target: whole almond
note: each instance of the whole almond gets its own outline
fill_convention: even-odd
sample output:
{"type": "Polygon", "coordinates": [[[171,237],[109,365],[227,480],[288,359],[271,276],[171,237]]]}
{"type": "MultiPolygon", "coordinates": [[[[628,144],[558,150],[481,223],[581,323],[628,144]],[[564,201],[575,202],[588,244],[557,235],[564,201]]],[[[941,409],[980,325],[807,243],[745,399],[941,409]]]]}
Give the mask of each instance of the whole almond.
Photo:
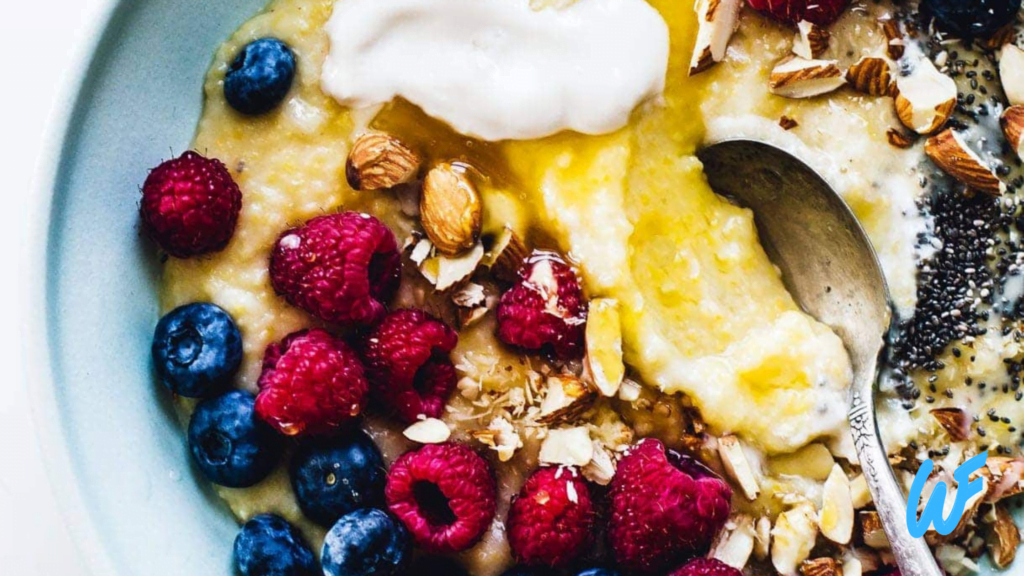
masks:
{"type": "Polygon", "coordinates": [[[374,190],[387,189],[410,181],[417,175],[421,162],[419,156],[398,139],[386,134],[376,133],[367,133],[358,137],[351,148],[346,164],[346,178],[352,188],[358,190],[374,190]]]}
{"type": "Polygon", "coordinates": [[[420,203],[421,220],[425,232],[438,251],[448,255],[454,255],[474,246],[480,233],[482,221],[482,208],[479,194],[469,177],[465,166],[451,163],[442,163],[431,169],[425,178],[420,203]]]}

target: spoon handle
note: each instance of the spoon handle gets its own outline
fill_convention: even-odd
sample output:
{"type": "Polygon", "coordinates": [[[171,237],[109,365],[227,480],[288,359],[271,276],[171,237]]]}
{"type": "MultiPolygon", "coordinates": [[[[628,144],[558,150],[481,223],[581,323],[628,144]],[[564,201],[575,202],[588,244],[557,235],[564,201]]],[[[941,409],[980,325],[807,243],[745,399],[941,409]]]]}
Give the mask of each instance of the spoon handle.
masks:
{"type": "Polygon", "coordinates": [[[887,455],[879,436],[873,401],[873,394],[876,377],[876,367],[872,365],[869,370],[859,370],[855,380],[849,416],[854,441],[863,472],[902,576],[943,576],[943,571],[938,566],[929,547],[923,538],[913,538],[908,531],[905,514],[907,503],[889,464],[887,455]]]}

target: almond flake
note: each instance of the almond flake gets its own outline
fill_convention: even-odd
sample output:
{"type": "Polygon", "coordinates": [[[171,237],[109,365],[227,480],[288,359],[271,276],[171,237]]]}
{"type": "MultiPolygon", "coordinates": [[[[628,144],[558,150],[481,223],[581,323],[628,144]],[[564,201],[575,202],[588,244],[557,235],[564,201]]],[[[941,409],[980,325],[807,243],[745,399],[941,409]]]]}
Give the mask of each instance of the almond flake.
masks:
{"type": "Polygon", "coordinates": [[[755,530],[752,518],[744,514],[738,514],[729,518],[724,528],[717,536],[710,552],[710,557],[720,561],[739,570],[745,567],[753,551],[755,544],[755,530]]]}
{"type": "Polygon", "coordinates": [[[938,71],[929,59],[921,58],[908,76],[898,78],[896,82],[898,93],[895,100],[897,115],[901,122],[909,129],[923,135],[934,134],[943,128],[949,119],[955,106],[957,98],[957,85],[952,79],[938,71]]]}
{"type": "Polygon", "coordinates": [[[1000,78],[1004,92],[1011,105],[1024,105],[1024,51],[1012,44],[1008,44],[1001,50],[999,64],[1000,78]]]}
{"type": "Polygon", "coordinates": [[[765,560],[770,555],[771,535],[771,518],[764,516],[758,519],[755,525],[755,537],[754,556],[761,560],[765,560]]]}
{"type": "Polygon", "coordinates": [[[467,308],[474,308],[484,303],[486,298],[484,287],[479,284],[470,282],[462,286],[452,294],[452,299],[453,303],[460,307],[467,308]]]}
{"type": "Polygon", "coordinates": [[[996,518],[987,537],[987,546],[994,564],[1001,569],[1006,568],[1014,561],[1021,539],[1019,530],[1007,508],[1002,503],[994,507],[996,518]]]}
{"type": "Polygon", "coordinates": [[[875,511],[861,511],[859,517],[862,534],[862,539],[865,544],[877,550],[889,549],[890,545],[882,524],[879,514],[875,511]]]}
{"type": "Polygon", "coordinates": [[[616,465],[610,453],[597,441],[593,440],[593,454],[590,462],[582,468],[582,475],[593,483],[603,486],[607,486],[613,478],[616,470],[616,465]]]}
{"type": "Polygon", "coordinates": [[[410,440],[422,444],[437,444],[445,442],[449,439],[451,432],[447,424],[440,420],[435,418],[428,418],[419,421],[409,426],[403,431],[403,435],[410,440]]]}
{"type": "Polygon", "coordinates": [[[791,57],[777,64],[770,74],[769,85],[771,93],[780,96],[790,98],[808,98],[834,91],[846,83],[843,73],[835,60],[815,60],[798,57],[791,57]]]}
{"type": "Polygon", "coordinates": [[[859,509],[867,507],[873,500],[866,479],[863,474],[859,474],[850,480],[850,490],[854,509],[859,509]]]}
{"type": "Polygon", "coordinates": [[[760,492],[760,488],[757,479],[752,470],[746,455],[744,447],[735,436],[730,435],[719,438],[718,443],[718,451],[726,473],[740,488],[748,500],[756,500],[760,492]]]}
{"type": "Polygon", "coordinates": [[[846,74],[846,80],[855,91],[874,96],[895,96],[895,83],[892,77],[890,64],[886,59],[877,57],[864,57],[849,68],[846,74]]]}
{"type": "Polygon", "coordinates": [[[939,423],[946,432],[952,441],[962,441],[966,440],[970,437],[971,425],[971,418],[963,409],[954,407],[932,409],[930,413],[939,423]]]}
{"type": "Polygon", "coordinates": [[[708,69],[724,59],[729,41],[738,26],[738,19],[743,0],[697,0],[695,8],[697,13],[699,26],[695,47],[689,69],[689,75],[693,76],[708,69]]]}
{"type": "Polygon", "coordinates": [[[422,275],[435,286],[436,290],[442,292],[468,278],[473,274],[482,259],[484,250],[481,244],[477,243],[474,247],[458,256],[448,256],[440,254],[425,260],[419,266],[422,275]]]}
{"type": "Polygon", "coordinates": [[[575,428],[550,429],[540,448],[539,461],[544,464],[584,467],[592,460],[594,451],[589,432],[586,427],[573,427],[575,428]]]}
{"type": "Polygon", "coordinates": [[[523,242],[511,227],[506,226],[494,240],[491,248],[485,256],[484,263],[498,279],[507,282],[515,282],[518,278],[518,272],[529,255],[529,251],[523,242]]]}
{"type": "Polygon", "coordinates": [[[771,532],[772,537],[771,556],[772,564],[782,576],[791,576],[797,574],[798,566],[807,559],[815,544],[818,529],[814,506],[808,502],[804,501],[793,508],[780,514],[771,532]]]}
{"type": "Polygon", "coordinates": [[[571,421],[578,418],[593,405],[597,395],[588,385],[575,375],[566,374],[547,377],[544,397],[540,405],[540,413],[536,420],[540,424],[551,426],[571,421]]]}
{"type": "Polygon", "coordinates": [[[823,27],[808,21],[803,20],[798,23],[798,32],[795,37],[792,50],[794,54],[808,60],[818,58],[828,50],[830,38],[830,34],[828,30],[823,27]]]}
{"type": "Polygon", "coordinates": [[[836,463],[824,484],[822,496],[822,507],[819,520],[819,526],[822,534],[837,544],[848,544],[851,538],[854,521],[854,511],[849,480],[841,467],[836,463]]]}
{"type": "Polygon", "coordinates": [[[889,16],[879,20],[886,40],[886,54],[893,60],[898,60],[903,57],[905,50],[905,46],[903,32],[899,23],[889,16]]]}
{"type": "Polygon", "coordinates": [[[1006,186],[970,147],[966,143],[960,135],[951,129],[947,130],[929,139],[925,148],[926,155],[943,171],[972,190],[984,193],[993,196],[998,196],[1006,192],[1006,186]]]}

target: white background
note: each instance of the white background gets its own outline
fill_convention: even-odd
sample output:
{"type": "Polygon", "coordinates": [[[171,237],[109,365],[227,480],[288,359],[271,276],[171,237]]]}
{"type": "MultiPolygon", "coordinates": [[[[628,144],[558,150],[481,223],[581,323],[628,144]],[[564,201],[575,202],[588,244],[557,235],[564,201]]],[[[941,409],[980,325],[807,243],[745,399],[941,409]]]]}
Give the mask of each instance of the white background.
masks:
{"type": "Polygon", "coordinates": [[[7,3],[0,22],[0,198],[3,202],[0,213],[0,317],[0,573],[30,576],[76,576],[88,574],[54,502],[48,478],[41,463],[35,429],[27,402],[26,387],[42,383],[26,382],[22,357],[22,298],[25,274],[13,268],[21,265],[29,234],[29,207],[35,197],[34,178],[59,90],[75,54],[105,0],[48,0],[7,3]]]}

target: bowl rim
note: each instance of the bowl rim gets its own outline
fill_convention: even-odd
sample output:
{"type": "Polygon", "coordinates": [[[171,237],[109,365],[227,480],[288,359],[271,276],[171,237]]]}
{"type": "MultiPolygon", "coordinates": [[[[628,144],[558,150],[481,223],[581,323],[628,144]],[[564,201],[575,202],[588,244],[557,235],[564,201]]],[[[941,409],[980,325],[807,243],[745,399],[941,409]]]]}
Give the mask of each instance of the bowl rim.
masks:
{"type": "Polygon", "coordinates": [[[42,143],[34,168],[29,205],[27,241],[20,266],[25,279],[25,289],[21,298],[22,349],[25,360],[23,384],[26,389],[35,438],[51,493],[55,499],[59,513],[89,574],[118,574],[108,550],[103,544],[95,521],[85,504],[84,497],[76,482],[55,482],[54,478],[74,478],[74,469],[64,427],[59,418],[60,412],[52,367],[51,328],[47,312],[50,303],[49,284],[52,214],[56,184],[67,160],[66,145],[73,131],[72,121],[83,104],[83,89],[94,71],[102,44],[117,12],[126,6],[125,0],[97,0],[93,12],[85,14],[78,37],[72,42],[55,99],[46,121],[42,143]]]}

